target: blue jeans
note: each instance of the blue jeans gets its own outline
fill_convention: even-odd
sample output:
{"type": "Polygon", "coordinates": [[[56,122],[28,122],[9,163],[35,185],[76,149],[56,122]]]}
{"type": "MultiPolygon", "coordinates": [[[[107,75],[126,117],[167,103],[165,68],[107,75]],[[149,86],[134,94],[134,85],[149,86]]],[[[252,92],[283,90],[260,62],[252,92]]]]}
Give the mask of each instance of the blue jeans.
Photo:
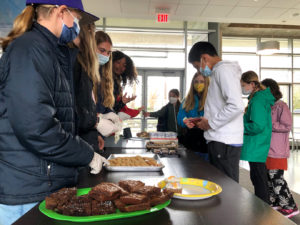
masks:
{"type": "Polygon", "coordinates": [[[36,203],[32,203],[20,205],[8,205],[0,204],[0,225],[10,225],[22,216],[28,211],[35,206],[39,202],[34,202],[36,203]]]}

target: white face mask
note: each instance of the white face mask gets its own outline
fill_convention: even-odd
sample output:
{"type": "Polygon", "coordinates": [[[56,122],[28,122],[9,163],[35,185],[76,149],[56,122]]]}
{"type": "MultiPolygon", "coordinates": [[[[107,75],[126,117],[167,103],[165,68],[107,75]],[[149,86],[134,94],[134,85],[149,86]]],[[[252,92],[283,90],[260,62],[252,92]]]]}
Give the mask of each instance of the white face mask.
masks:
{"type": "Polygon", "coordinates": [[[252,90],[245,90],[243,87],[242,89],[242,94],[245,95],[250,95],[252,92],[252,90]]]}
{"type": "Polygon", "coordinates": [[[177,102],[177,98],[175,97],[169,97],[169,101],[171,104],[175,104],[177,102]]]}

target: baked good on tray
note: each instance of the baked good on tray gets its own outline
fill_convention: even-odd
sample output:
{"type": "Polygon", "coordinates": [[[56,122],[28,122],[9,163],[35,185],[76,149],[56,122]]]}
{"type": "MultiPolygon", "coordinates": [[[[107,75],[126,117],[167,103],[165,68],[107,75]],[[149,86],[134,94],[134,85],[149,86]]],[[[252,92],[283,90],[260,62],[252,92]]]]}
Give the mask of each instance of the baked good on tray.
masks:
{"type": "Polygon", "coordinates": [[[130,212],[142,210],[147,210],[154,206],[165,202],[172,197],[172,193],[162,193],[159,187],[145,185],[143,182],[136,180],[121,180],[118,184],[106,182],[101,183],[92,188],[88,194],[79,196],[76,195],[78,189],[74,188],[64,188],[52,194],[45,199],[46,203],[46,208],[61,214],[72,216],[88,216],[110,214],[115,213],[117,208],[122,212],[130,212]]]}

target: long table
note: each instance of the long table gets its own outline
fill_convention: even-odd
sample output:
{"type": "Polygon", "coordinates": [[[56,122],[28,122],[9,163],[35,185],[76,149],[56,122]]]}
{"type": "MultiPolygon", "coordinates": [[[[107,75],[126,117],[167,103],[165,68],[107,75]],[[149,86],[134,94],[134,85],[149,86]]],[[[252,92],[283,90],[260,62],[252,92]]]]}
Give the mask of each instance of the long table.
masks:
{"type": "MultiPolygon", "coordinates": [[[[166,208],[160,211],[140,216],[129,218],[108,221],[85,223],[80,224],[127,225],[225,225],[290,225],[295,223],[283,216],[247,190],[202,159],[193,152],[186,150],[180,150],[181,157],[177,158],[160,158],[165,167],[161,172],[109,172],[104,169],[97,175],[90,174],[87,168],[81,169],[79,177],[78,188],[92,187],[102,182],[115,182],[126,179],[137,179],[143,181],[147,184],[154,185],[159,181],[169,176],[199,178],[212,181],[220,185],[223,190],[219,195],[206,199],[190,201],[186,200],[172,199],[171,204],[166,208]]],[[[18,225],[45,225],[62,224],[66,225],[79,223],[54,220],[42,214],[36,206],[13,224],[18,225]]],[[[145,149],[113,147],[107,147],[104,154],[108,157],[110,154],[131,153],[136,154],[141,153],[145,153],[145,149]]]]}

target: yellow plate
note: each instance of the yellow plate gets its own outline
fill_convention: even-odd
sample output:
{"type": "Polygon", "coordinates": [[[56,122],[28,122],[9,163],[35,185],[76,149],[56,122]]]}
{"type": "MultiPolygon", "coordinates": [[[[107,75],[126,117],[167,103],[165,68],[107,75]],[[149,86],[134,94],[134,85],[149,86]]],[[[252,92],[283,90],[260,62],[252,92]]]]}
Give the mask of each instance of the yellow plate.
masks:
{"type": "MultiPolygon", "coordinates": [[[[192,178],[180,178],[180,183],[182,187],[182,193],[175,193],[173,197],[173,198],[189,200],[194,200],[205,199],[221,193],[222,191],[222,187],[217,184],[207,180],[192,178]]],[[[160,182],[159,181],[158,185],[160,188],[164,188],[166,186],[166,182],[164,180],[160,182]]]]}

